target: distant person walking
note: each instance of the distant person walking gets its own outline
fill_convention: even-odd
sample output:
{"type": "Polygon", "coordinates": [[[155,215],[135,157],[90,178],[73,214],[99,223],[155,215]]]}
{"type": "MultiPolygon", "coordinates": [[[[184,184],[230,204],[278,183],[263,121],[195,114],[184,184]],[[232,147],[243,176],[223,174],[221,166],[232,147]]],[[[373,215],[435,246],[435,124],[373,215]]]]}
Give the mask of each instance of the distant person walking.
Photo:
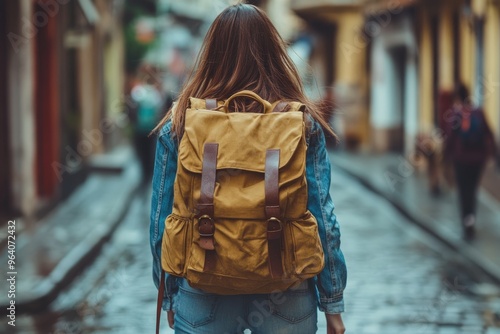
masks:
{"type": "Polygon", "coordinates": [[[486,119],[482,109],[473,107],[469,101],[469,92],[466,86],[460,83],[456,87],[454,97],[454,103],[451,113],[447,119],[451,124],[451,130],[445,142],[445,157],[453,164],[459,197],[464,237],[467,239],[472,239],[475,233],[477,192],[483,171],[489,157],[493,157],[496,150],[494,138],[486,119]]]}
{"type": "Polygon", "coordinates": [[[133,138],[134,145],[141,164],[143,176],[143,182],[147,183],[151,180],[154,163],[156,142],[155,138],[149,136],[150,132],[152,131],[159,120],[163,104],[163,100],[161,94],[155,86],[147,83],[140,83],[133,88],[131,92],[131,96],[134,101],[136,106],[130,116],[132,120],[134,133],[133,138]]]}

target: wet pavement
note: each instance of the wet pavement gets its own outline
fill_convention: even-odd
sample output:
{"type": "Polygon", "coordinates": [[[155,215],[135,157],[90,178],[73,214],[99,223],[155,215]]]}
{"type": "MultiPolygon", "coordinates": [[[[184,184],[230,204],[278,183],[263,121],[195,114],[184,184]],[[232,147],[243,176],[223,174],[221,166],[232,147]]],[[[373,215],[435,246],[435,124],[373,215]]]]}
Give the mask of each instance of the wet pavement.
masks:
{"type": "MultiPolygon", "coordinates": [[[[356,334],[371,333],[398,334],[405,333],[420,334],[489,334],[500,333],[500,294],[497,287],[487,283],[484,278],[467,272],[460,262],[460,258],[446,250],[402,216],[385,200],[368,191],[354,180],[338,170],[333,170],[332,193],[341,226],[342,236],[342,246],[348,266],[348,286],[345,293],[346,309],[344,316],[347,332],[356,334]]],[[[35,315],[18,315],[15,329],[9,326],[3,318],[0,323],[0,333],[37,333],[50,334],[89,333],[154,333],[156,293],[151,276],[151,258],[148,239],[149,192],[147,188],[135,196],[125,218],[95,263],[88,269],[49,307],[50,311],[35,315]]],[[[319,333],[326,333],[323,317],[320,314],[319,333]]],[[[172,333],[163,319],[163,333],[172,333]]]]}
{"type": "MultiPolygon", "coordinates": [[[[476,238],[470,242],[463,239],[459,214],[458,201],[456,189],[451,188],[442,183],[442,190],[439,195],[431,196],[428,185],[427,176],[418,163],[401,155],[393,153],[377,154],[355,154],[343,151],[332,154],[332,161],[348,173],[358,179],[369,188],[386,198],[404,214],[453,249],[460,252],[465,257],[478,269],[486,273],[500,284],[500,211],[500,201],[483,188],[479,192],[477,210],[476,238]]],[[[493,183],[492,187],[500,188],[500,183],[495,184],[494,170],[485,174],[484,180],[493,183]]]]}
{"type": "MultiPolygon", "coordinates": [[[[99,167],[100,172],[91,172],[82,185],[42,219],[30,223],[22,219],[16,220],[16,226],[23,224],[24,228],[16,230],[13,236],[15,244],[15,265],[11,271],[17,272],[15,284],[17,289],[15,296],[16,308],[31,312],[41,309],[65,287],[70,284],[76,273],[88,264],[120,223],[133,196],[140,183],[140,168],[133,155],[133,151],[128,146],[122,146],[106,154],[96,155],[90,164],[92,168],[99,167]]],[[[0,262],[6,264],[9,256],[7,247],[0,247],[0,262]]],[[[11,299],[3,292],[0,296],[0,309],[8,306],[11,299]]]]}

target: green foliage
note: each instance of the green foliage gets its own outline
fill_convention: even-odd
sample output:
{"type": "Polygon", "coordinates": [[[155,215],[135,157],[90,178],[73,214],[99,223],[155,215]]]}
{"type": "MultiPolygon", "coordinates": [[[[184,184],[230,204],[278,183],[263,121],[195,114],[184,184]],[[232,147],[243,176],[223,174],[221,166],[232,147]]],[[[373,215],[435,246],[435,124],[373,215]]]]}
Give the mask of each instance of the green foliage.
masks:
{"type": "Polygon", "coordinates": [[[125,25],[133,21],[137,18],[141,16],[152,16],[156,14],[156,0],[127,0],[125,6],[124,19],[125,25]]]}
{"type": "Polygon", "coordinates": [[[140,64],[144,56],[154,43],[155,42],[145,43],[140,42],[136,38],[136,34],[135,25],[136,21],[132,21],[127,25],[125,27],[125,46],[126,50],[125,59],[126,72],[130,73],[134,72],[140,64]]]}
{"type": "Polygon", "coordinates": [[[126,48],[125,61],[126,71],[130,73],[134,72],[140,64],[142,59],[155,42],[145,43],[138,41],[137,42],[135,26],[138,19],[142,17],[148,16],[150,17],[155,15],[156,9],[156,0],[127,0],[125,7],[124,20],[125,50],[126,48]]]}

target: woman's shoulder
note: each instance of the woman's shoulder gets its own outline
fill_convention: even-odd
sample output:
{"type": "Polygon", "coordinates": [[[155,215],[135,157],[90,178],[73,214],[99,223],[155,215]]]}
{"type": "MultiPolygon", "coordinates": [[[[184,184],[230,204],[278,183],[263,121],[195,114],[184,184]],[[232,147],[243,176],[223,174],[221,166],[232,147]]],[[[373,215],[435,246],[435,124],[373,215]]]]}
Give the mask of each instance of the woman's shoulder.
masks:
{"type": "Polygon", "coordinates": [[[172,138],[173,136],[172,130],[173,124],[172,120],[174,115],[177,104],[177,101],[174,101],[171,108],[171,112],[170,116],[160,129],[158,132],[158,136],[160,139],[163,138],[172,138]]]}
{"type": "Polygon", "coordinates": [[[160,138],[168,135],[171,135],[172,129],[172,120],[170,119],[168,119],[163,125],[158,132],[158,135],[160,138]]]}
{"type": "Polygon", "coordinates": [[[171,150],[175,150],[176,148],[177,142],[175,138],[174,133],[172,130],[172,120],[170,119],[165,122],[165,123],[161,128],[157,134],[158,138],[158,141],[161,143],[166,147],[171,150]]]}
{"type": "Polygon", "coordinates": [[[324,134],[323,129],[320,123],[313,116],[309,114],[305,114],[306,134],[306,143],[309,149],[315,148],[320,145],[324,142],[324,134]]]}

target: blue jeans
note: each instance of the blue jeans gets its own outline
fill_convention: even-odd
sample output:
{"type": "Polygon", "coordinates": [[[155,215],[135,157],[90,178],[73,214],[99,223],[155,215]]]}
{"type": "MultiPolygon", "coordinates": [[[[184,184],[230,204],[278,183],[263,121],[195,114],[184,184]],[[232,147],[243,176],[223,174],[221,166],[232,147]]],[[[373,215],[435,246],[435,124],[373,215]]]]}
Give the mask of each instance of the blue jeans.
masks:
{"type": "Polygon", "coordinates": [[[317,298],[314,288],[309,285],[307,281],[296,287],[283,292],[278,292],[270,294],[260,294],[225,296],[206,293],[198,289],[190,287],[186,280],[182,280],[174,300],[175,320],[175,334],[241,334],[246,329],[250,329],[253,334],[311,334],[317,332],[317,298]]]}

